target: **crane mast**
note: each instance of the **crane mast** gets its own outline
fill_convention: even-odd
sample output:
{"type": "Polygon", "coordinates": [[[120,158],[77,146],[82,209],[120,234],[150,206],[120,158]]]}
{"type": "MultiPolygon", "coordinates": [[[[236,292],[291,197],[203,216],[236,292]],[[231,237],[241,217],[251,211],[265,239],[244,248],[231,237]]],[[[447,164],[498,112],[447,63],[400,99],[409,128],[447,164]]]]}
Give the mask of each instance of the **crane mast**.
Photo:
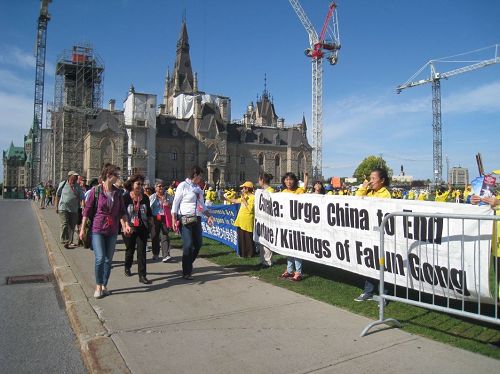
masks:
{"type": "Polygon", "coordinates": [[[45,65],[46,55],[46,41],[47,25],[50,18],[48,11],[48,5],[53,0],[41,0],[41,6],[38,21],[36,47],[36,66],[35,85],[34,104],[32,157],[29,186],[33,186],[41,180],[42,158],[42,146],[43,142],[42,129],[44,86],[45,65]]]}
{"type": "Polygon", "coordinates": [[[467,72],[473,71],[493,64],[500,63],[500,58],[498,52],[500,45],[497,44],[492,46],[443,58],[430,60],[425,64],[404,83],[398,86],[396,90],[398,94],[405,89],[431,83],[432,87],[432,101],[433,121],[432,125],[433,131],[433,179],[434,185],[438,185],[443,182],[442,173],[442,125],[441,100],[441,79],[447,79],[453,76],[467,72]],[[490,49],[494,49],[494,54],[493,58],[479,61],[475,61],[471,64],[442,73],[439,73],[436,68],[436,63],[461,63],[465,61],[455,60],[455,58],[474,53],[485,51],[490,49]],[[415,80],[426,68],[430,68],[430,77],[426,79],[415,80]]]}
{"type": "Polygon", "coordinates": [[[305,49],[305,54],[312,59],[312,117],[313,149],[312,160],[313,172],[313,177],[319,179],[322,173],[322,128],[323,102],[322,98],[323,94],[323,68],[322,61],[326,54],[326,59],[334,66],[338,60],[338,51],[340,48],[340,41],[338,29],[338,24],[336,12],[336,3],[331,3],[320,34],[319,36],[298,0],[288,0],[306,30],[309,40],[309,48],[305,49]],[[329,41],[325,39],[329,30],[329,41]],[[328,24],[332,21],[332,25],[328,24]]]}

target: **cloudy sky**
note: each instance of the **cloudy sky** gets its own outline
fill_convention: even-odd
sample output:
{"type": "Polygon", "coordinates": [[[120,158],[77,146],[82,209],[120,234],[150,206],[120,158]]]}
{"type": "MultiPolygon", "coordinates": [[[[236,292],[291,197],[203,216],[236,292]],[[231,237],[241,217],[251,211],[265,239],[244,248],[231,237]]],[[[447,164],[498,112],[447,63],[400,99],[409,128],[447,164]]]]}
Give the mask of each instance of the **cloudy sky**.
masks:
{"type": "MultiPolygon", "coordinates": [[[[185,14],[190,39],[192,64],[199,77],[199,88],[207,92],[232,97],[232,119],[241,118],[246,106],[264,91],[264,74],[277,112],[289,124],[300,123],[303,113],[311,129],[311,64],[303,52],[308,42],[307,35],[287,0],[230,1],[174,0],[133,1],[129,0],[54,0],[50,5],[51,20],[48,27],[45,101],[53,101],[55,64],[62,52],[79,43],[91,43],[105,64],[104,105],[113,97],[120,108],[131,83],[140,92],[156,94],[161,98],[166,70],[174,66],[175,48],[182,19],[185,14]]],[[[402,164],[406,173],[420,179],[432,178],[432,121],[431,88],[429,84],[407,89],[397,96],[395,88],[406,81],[429,60],[459,54],[500,43],[500,1],[426,0],[338,0],[338,13],[342,46],[338,66],[324,64],[323,171],[324,176],[350,176],[361,160],[370,155],[382,155],[397,175],[402,164]]],[[[500,123],[500,64],[454,76],[442,82],[443,176],[448,165],[469,167],[471,176],[476,176],[475,153],[481,152],[486,170],[500,169],[500,154],[496,137],[500,123]]],[[[35,68],[34,51],[39,0],[0,1],[0,148],[7,149],[11,142],[20,147],[32,121],[35,68]]],[[[491,48],[455,58],[451,62],[435,64],[439,72],[443,72],[495,57],[495,49],[491,48]]],[[[327,0],[301,0],[302,5],[315,27],[320,29],[328,8],[327,0]]],[[[431,72],[427,67],[415,80],[428,78],[431,72]]]]}

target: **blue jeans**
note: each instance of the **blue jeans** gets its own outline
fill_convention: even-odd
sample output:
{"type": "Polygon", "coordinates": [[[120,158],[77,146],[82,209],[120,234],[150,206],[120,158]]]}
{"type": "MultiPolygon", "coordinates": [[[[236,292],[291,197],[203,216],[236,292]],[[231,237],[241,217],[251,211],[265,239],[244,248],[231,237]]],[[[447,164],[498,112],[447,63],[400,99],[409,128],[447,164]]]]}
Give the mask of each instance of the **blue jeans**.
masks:
{"type": "Polygon", "coordinates": [[[113,235],[107,236],[102,234],[96,233],[92,233],[92,248],[94,252],[95,256],[95,272],[96,284],[99,285],[107,286],[110,275],[112,259],[114,254],[117,237],[117,235],[113,235]]]}
{"type": "Polygon", "coordinates": [[[202,234],[201,219],[199,216],[197,221],[195,224],[185,225],[181,225],[181,235],[183,243],[183,252],[182,263],[183,275],[191,275],[193,268],[193,263],[197,257],[200,249],[202,245],[202,234]]]}
{"type": "Polygon", "coordinates": [[[287,259],[287,272],[291,274],[295,273],[294,272],[294,264],[295,266],[295,271],[300,274],[302,274],[302,259],[299,258],[289,257],[287,259]]]}

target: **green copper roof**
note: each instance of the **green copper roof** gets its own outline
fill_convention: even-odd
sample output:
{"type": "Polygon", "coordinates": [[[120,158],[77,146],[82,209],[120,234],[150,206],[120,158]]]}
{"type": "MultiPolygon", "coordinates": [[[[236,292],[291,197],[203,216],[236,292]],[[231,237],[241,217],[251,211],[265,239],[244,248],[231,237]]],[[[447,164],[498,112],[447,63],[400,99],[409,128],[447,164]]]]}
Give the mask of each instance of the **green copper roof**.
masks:
{"type": "Polygon", "coordinates": [[[14,157],[22,159],[25,159],[24,147],[15,147],[12,141],[11,144],[9,148],[5,154],[5,159],[9,160],[10,159],[14,157]]]}

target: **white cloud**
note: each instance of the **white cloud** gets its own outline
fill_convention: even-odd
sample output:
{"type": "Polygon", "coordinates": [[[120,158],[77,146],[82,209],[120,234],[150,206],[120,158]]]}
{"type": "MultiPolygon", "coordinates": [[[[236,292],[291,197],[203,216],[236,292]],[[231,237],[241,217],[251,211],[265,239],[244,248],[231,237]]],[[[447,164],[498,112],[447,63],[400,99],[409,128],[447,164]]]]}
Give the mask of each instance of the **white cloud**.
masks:
{"type": "Polygon", "coordinates": [[[34,69],[36,65],[36,61],[35,57],[33,53],[28,53],[15,46],[3,46],[0,50],[2,53],[0,56],[0,63],[7,65],[10,65],[22,68],[30,68],[34,69]]]}
{"type": "Polygon", "coordinates": [[[442,100],[442,109],[443,113],[460,113],[486,112],[490,113],[495,112],[500,112],[500,82],[494,82],[463,92],[455,93],[447,97],[442,100]]]}
{"type": "Polygon", "coordinates": [[[13,72],[9,70],[5,70],[0,68],[0,89],[11,92],[27,94],[34,91],[34,80],[30,80],[22,78],[13,72]]]}

